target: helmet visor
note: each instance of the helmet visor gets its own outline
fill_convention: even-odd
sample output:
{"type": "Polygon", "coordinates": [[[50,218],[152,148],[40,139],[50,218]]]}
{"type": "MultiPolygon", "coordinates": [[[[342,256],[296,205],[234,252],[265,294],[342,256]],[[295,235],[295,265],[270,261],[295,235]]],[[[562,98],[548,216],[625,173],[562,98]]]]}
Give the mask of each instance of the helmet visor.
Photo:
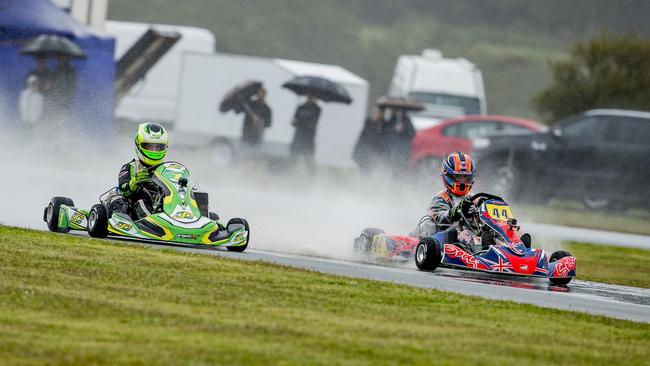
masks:
{"type": "Polygon", "coordinates": [[[144,150],[149,150],[147,151],[157,152],[164,151],[166,148],[166,144],[156,143],[141,143],[140,147],[144,150]]]}
{"type": "Polygon", "coordinates": [[[473,182],[473,178],[472,175],[468,174],[451,174],[451,177],[454,182],[460,183],[464,183],[469,184],[473,182]]]}

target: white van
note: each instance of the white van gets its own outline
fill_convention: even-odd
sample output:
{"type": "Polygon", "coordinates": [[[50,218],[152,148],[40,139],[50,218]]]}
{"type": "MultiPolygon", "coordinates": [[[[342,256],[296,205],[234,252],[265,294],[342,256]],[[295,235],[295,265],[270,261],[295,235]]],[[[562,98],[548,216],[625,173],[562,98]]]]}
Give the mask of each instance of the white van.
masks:
{"type": "Polygon", "coordinates": [[[441,119],[465,115],[486,114],[486,102],[482,75],[480,70],[472,63],[464,58],[444,58],[440,51],[432,49],[426,49],[419,55],[403,55],[398,58],[389,91],[389,95],[414,99],[423,102],[428,109],[413,116],[413,121],[416,128],[425,128],[434,124],[441,119]]]}
{"type": "Polygon", "coordinates": [[[187,52],[213,54],[216,48],[215,35],[208,30],[194,27],[165,25],[115,21],[110,20],[105,23],[105,33],[116,37],[116,48],[115,57],[117,61],[148,29],[153,28],[159,30],[176,32],[181,34],[180,40],[156,63],[143,80],[134,86],[129,93],[118,104],[115,112],[116,120],[135,122],[148,121],[166,124],[173,124],[177,117],[183,55],[187,52]]]}

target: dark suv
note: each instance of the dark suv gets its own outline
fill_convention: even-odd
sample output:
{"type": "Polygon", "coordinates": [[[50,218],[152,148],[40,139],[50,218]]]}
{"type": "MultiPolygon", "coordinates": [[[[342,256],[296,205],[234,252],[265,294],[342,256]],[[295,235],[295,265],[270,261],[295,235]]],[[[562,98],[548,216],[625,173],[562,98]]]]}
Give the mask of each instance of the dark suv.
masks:
{"type": "Polygon", "coordinates": [[[556,123],[548,131],[531,135],[492,137],[486,147],[474,151],[482,189],[504,195],[512,199],[523,198],[544,201],[552,197],[580,199],[593,208],[609,207],[620,208],[634,206],[647,208],[650,204],[650,190],[648,186],[650,179],[650,112],[608,109],[588,111],[556,123]]]}

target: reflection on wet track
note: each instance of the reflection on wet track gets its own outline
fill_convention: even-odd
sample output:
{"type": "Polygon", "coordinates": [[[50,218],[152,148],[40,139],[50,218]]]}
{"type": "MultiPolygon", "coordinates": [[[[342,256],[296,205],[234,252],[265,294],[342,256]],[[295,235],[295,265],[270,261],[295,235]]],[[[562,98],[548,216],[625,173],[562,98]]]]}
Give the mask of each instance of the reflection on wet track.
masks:
{"type": "Polygon", "coordinates": [[[594,296],[617,301],[642,305],[650,305],[650,290],[632,287],[605,284],[574,279],[568,285],[564,286],[553,285],[547,280],[543,278],[529,277],[515,277],[504,275],[486,273],[469,271],[463,271],[441,268],[436,270],[433,274],[457,279],[465,281],[501,286],[506,286],[525,289],[556,292],[569,293],[580,295],[594,296]]]}
{"type": "MultiPolygon", "coordinates": [[[[650,289],[647,289],[585,281],[575,279],[565,286],[552,285],[546,278],[527,276],[515,276],[462,269],[438,268],[428,274],[463,281],[488,285],[509,287],[522,289],[563,293],[570,293],[574,295],[583,295],[587,297],[597,297],[609,300],[641,305],[650,305],[650,289]]],[[[417,271],[411,260],[360,260],[357,262],[397,268],[408,268],[417,271]]]]}

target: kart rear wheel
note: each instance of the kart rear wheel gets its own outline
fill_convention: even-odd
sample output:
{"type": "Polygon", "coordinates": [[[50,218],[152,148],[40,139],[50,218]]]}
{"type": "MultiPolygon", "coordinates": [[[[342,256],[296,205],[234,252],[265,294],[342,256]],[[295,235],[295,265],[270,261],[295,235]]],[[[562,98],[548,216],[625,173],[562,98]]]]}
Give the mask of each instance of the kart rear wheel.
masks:
{"type": "Polygon", "coordinates": [[[437,240],[429,237],[421,239],[416,248],[415,256],[415,262],[418,269],[423,270],[435,270],[441,262],[441,249],[437,240]]]}
{"type": "Polygon", "coordinates": [[[384,234],[385,232],[384,230],[377,228],[366,228],[360,233],[359,237],[355,238],[353,245],[353,249],[355,253],[362,254],[366,253],[370,251],[373,240],[376,235],[384,234]]]}
{"type": "MultiPolygon", "coordinates": [[[[553,252],[550,258],[549,259],[549,263],[554,262],[562,258],[569,256],[571,256],[571,254],[567,251],[558,250],[558,251],[553,252]]],[[[571,277],[566,277],[568,278],[549,278],[550,282],[555,285],[565,285],[569,283],[572,279],[571,277]]]]}
{"type": "Polygon", "coordinates": [[[96,238],[106,238],[108,234],[108,216],[106,208],[103,204],[94,204],[90,210],[87,222],[87,229],[90,236],[96,238]]]}
{"type": "Polygon", "coordinates": [[[249,226],[247,220],[240,218],[231,218],[226,226],[226,228],[229,232],[231,225],[243,225],[247,233],[247,239],[245,244],[236,246],[226,246],[227,250],[237,252],[242,252],[246,250],[248,246],[250,239],[250,231],[249,226]]]}
{"type": "Polygon", "coordinates": [[[60,207],[62,204],[70,207],[74,207],[74,203],[71,198],[63,197],[53,197],[48,205],[45,210],[44,215],[44,219],[47,224],[48,228],[51,232],[55,232],[66,233],[71,230],[68,228],[59,228],[58,226],[60,210],[60,207]]]}

